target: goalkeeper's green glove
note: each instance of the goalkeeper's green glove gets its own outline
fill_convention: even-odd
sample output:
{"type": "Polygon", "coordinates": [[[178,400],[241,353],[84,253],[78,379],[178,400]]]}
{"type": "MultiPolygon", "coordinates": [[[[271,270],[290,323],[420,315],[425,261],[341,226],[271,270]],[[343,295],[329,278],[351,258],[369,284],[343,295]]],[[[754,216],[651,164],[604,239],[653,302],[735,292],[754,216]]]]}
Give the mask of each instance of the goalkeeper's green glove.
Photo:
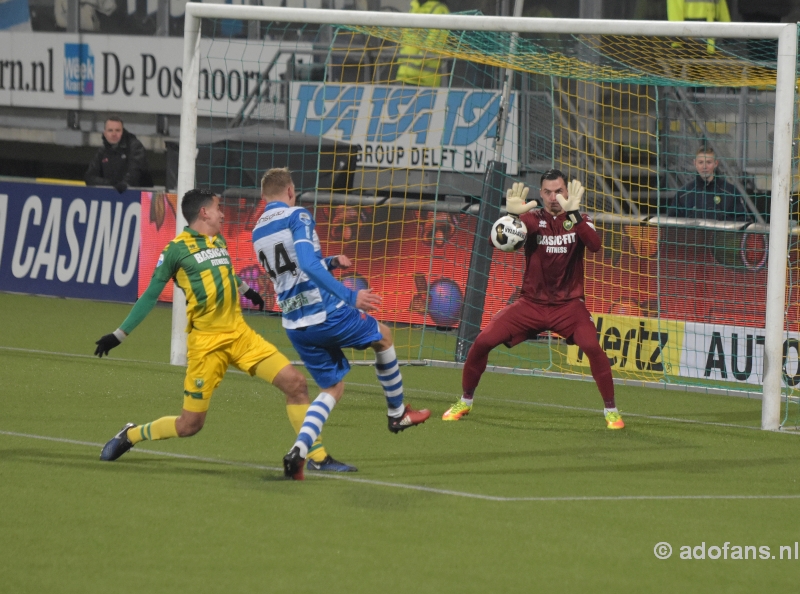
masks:
{"type": "Polygon", "coordinates": [[[526,203],[526,199],[530,189],[524,183],[514,183],[511,188],[507,191],[506,202],[506,209],[509,214],[516,215],[521,215],[537,207],[538,203],[534,200],[526,203]]]}
{"type": "Polygon", "coordinates": [[[568,184],[568,198],[565,199],[561,194],[557,194],[556,197],[563,210],[565,211],[569,220],[575,225],[583,221],[579,211],[582,196],[583,196],[585,189],[578,180],[574,179],[568,184]]]}
{"type": "Polygon", "coordinates": [[[97,346],[94,354],[101,358],[104,354],[107,356],[110,350],[118,346],[127,335],[120,329],[118,329],[112,333],[103,336],[95,343],[97,346]]]}

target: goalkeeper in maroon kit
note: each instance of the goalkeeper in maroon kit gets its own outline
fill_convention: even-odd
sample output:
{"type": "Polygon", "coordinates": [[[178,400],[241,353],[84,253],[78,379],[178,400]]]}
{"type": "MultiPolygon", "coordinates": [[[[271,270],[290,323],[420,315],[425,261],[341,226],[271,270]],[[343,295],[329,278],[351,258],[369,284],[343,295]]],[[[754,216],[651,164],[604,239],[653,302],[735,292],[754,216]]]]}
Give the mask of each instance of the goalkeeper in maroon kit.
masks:
{"type": "Polygon", "coordinates": [[[577,179],[569,183],[561,171],[552,169],[542,175],[540,193],[544,207],[534,210],[538,205],[536,201],[526,202],[528,187],[516,182],[507,194],[506,209],[511,214],[519,216],[528,231],[525,248],[526,265],[520,298],[497,313],[477,337],[468,354],[462,374],[463,397],[443,414],[443,421],[455,421],[472,412],[474,392],[486,367],[490,350],[501,344],[512,347],[544,331],[553,331],[579,347],[588,357],[592,373],[604,402],[604,414],[608,429],[622,429],[624,423],[615,405],[613,380],[609,360],[599,344],[594,324],[585,304],[584,293],[584,249],[596,252],[601,248],[601,241],[589,216],[579,213],[580,201],[585,189],[577,179]]]}

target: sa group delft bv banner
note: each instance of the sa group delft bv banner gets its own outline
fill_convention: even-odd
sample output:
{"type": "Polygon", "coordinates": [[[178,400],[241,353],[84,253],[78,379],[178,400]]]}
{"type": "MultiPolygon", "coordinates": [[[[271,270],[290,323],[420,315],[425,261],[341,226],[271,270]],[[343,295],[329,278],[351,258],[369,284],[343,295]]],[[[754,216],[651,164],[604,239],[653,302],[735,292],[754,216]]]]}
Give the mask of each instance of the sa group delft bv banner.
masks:
{"type": "MultiPolygon", "coordinates": [[[[344,85],[317,83],[293,83],[291,89],[290,128],[295,131],[361,146],[360,164],[366,167],[430,169],[469,173],[483,173],[489,160],[493,159],[501,92],[470,89],[407,87],[396,85],[344,85]]],[[[516,94],[512,93],[509,100],[509,120],[502,158],[509,166],[509,174],[516,174],[518,167],[517,151],[518,115],[516,94]]]]}
{"type": "Polygon", "coordinates": [[[12,292],[124,302],[134,302],[137,298],[138,266],[141,219],[140,192],[131,190],[121,194],[112,189],[6,182],[0,182],[0,290],[12,292]]]}
{"type": "MultiPolygon", "coordinates": [[[[174,37],[130,36],[114,36],[94,34],[40,33],[0,31],[0,105],[11,106],[144,113],[181,114],[183,39],[174,37]]],[[[202,39],[198,110],[201,115],[212,113],[235,114],[242,105],[245,97],[256,89],[263,72],[276,56],[280,45],[276,42],[260,41],[256,45],[243,40],[217,41],[202,39]]],[[[274,80],[285,72],[286,58],[277,61],[269,77],[274,80]]],[[[299,47],[296,53],[302,56],[304,47],[299,47]]]]}

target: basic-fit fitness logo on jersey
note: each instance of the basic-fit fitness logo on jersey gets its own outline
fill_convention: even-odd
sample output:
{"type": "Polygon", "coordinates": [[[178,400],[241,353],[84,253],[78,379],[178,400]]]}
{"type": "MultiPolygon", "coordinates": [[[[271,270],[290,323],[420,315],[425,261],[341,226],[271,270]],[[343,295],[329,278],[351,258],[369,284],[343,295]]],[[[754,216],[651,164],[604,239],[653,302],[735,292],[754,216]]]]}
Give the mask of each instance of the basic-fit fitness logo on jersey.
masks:
{"type": "Polygon", "coordinates": [[[228,250],[224,248],[210,248],[194,254],[194,258],[198,263],[202,263],[210,259],[212,266],[230,265],[229,254],[228,250]]]}
{"type": "Polygon", "coordinates": [[[64,43],[64,94],[68,96],[94,96],[95,66],[94,57],[88,44],[64,43]]]}

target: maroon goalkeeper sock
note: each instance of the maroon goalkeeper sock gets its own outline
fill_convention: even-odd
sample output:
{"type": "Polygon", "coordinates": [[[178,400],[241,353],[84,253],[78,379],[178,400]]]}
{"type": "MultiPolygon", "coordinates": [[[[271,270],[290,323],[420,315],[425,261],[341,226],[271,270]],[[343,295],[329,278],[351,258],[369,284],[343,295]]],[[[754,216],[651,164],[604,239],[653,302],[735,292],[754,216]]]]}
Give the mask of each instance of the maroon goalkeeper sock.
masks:
{"type": "Polygon", "coordinates": [[[609,366],[609,368],[593,375],[601,395],[603,399],[605,408],[616,408],[615,399],[613,377],[609,366]]]}
{"type": "Polygon", "coordinates": [[[573,338],[574,342],[583,350],[589,361],[592,375],[597,385],[604,402],[605,408],[615,408],[615,400],[613,379],[609,359],[597,341],[595,328],[589,321],[576,328],[573,338]]]}
{"type": "Polygon", "coordinates": [[[471,398],[474,393],[487,366],[488,356],[491,349],[477,341],[471,347],[464,365],[462,373],[462,384],[463,394],[471,398]]]}

